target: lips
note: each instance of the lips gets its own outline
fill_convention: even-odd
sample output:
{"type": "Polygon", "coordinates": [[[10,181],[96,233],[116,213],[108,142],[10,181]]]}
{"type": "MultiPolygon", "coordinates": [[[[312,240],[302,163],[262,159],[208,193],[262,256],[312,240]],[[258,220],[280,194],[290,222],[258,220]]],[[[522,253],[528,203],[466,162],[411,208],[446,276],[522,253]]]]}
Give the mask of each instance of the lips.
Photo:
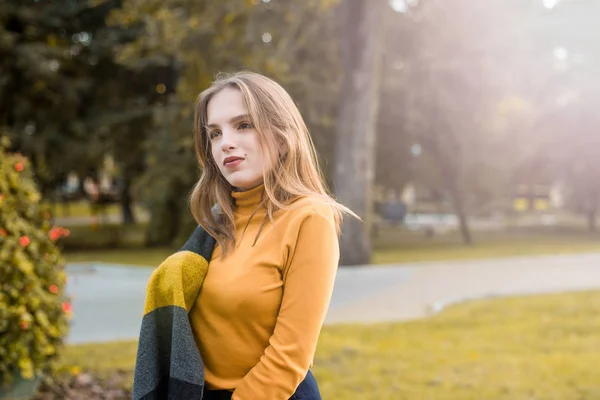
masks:
{"type": "Polygon", "coordinates": [[[229,156],[224,159],[223,165],[227,167],[230,166],[235,166],[242,162],[245,159],[241,157],[231,156],[229,156]]]}

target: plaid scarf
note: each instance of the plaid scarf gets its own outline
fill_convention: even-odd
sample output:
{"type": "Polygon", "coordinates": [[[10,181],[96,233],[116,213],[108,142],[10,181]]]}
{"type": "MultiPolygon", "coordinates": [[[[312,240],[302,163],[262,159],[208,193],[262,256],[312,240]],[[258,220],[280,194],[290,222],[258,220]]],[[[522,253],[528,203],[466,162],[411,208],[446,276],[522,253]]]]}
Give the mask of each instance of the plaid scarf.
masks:
{"type": "Polygon", "coordinates": [[[196,300],[205,277],[216,241],[199,225],[181,249],[167,258],[153,273],[147,286],[145,307],[141,327],[134,375],[133,400],[179,400],[202,399],[204,388],[204,368],[202,359],[194,339],[188,315],[196,300]]]}

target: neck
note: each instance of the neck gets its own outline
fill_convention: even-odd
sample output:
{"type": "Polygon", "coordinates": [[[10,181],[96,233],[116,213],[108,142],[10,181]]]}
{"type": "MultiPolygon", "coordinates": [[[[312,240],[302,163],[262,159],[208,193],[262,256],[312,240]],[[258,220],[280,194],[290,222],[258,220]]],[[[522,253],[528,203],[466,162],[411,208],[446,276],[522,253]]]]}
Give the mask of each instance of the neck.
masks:
{"type": "Polygon", "coordinates": [[[244,192],[252,190],[260,186],[261,186],[265,185],[261,182],[249,188],[232,187],[234,188],[232,190],[235,192],[244,192]]]}
{"type": "Polygon", "coordinates": [[[260,204],[263,198],[264,192],[264,187],[262,184],[250,189],[240,191],[235,189],[232,192],[232,196],[234,200],[236,207],[237,211],[241,213],[250,213],[254,211],[260,204]]]}

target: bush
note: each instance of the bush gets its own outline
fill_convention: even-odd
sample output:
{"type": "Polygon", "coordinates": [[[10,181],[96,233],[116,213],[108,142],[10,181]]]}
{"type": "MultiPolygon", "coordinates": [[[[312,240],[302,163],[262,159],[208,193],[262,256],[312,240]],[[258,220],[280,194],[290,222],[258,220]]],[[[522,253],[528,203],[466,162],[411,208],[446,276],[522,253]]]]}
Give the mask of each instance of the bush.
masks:
{"type": "Polygon", "coordinates": [[[40,206],[40,196],[27,161],[23,156],[7,153],[8,140],[0,135],[0,287],[0,385],[4,388],[14,378],[32,379],[50,371],[68,331],[68,320],[71,307],[65,292],[66,278],[63,260],[55,242],[69,232],[61,228],[48,226],[49,213],[40,206]]]}

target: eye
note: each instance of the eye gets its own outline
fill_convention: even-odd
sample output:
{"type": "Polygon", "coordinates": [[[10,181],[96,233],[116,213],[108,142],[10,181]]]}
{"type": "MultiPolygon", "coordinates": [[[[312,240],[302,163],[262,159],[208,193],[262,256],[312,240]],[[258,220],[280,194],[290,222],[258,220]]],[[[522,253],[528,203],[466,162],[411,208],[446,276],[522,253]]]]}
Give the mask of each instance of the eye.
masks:
{"type": "Polygon", "coordinates": [[[243,122],[238,125],[238,130],[246,130],[253,129],[253,125],[251,123],[247,122],[243,122]]]}
{"type": "Polygon", "coordinates": [[[210,129],[212,130],[208,130],[208,136],[211,140],[216,138],[217,137],[222,133],[218,130],[210,129]]]}

